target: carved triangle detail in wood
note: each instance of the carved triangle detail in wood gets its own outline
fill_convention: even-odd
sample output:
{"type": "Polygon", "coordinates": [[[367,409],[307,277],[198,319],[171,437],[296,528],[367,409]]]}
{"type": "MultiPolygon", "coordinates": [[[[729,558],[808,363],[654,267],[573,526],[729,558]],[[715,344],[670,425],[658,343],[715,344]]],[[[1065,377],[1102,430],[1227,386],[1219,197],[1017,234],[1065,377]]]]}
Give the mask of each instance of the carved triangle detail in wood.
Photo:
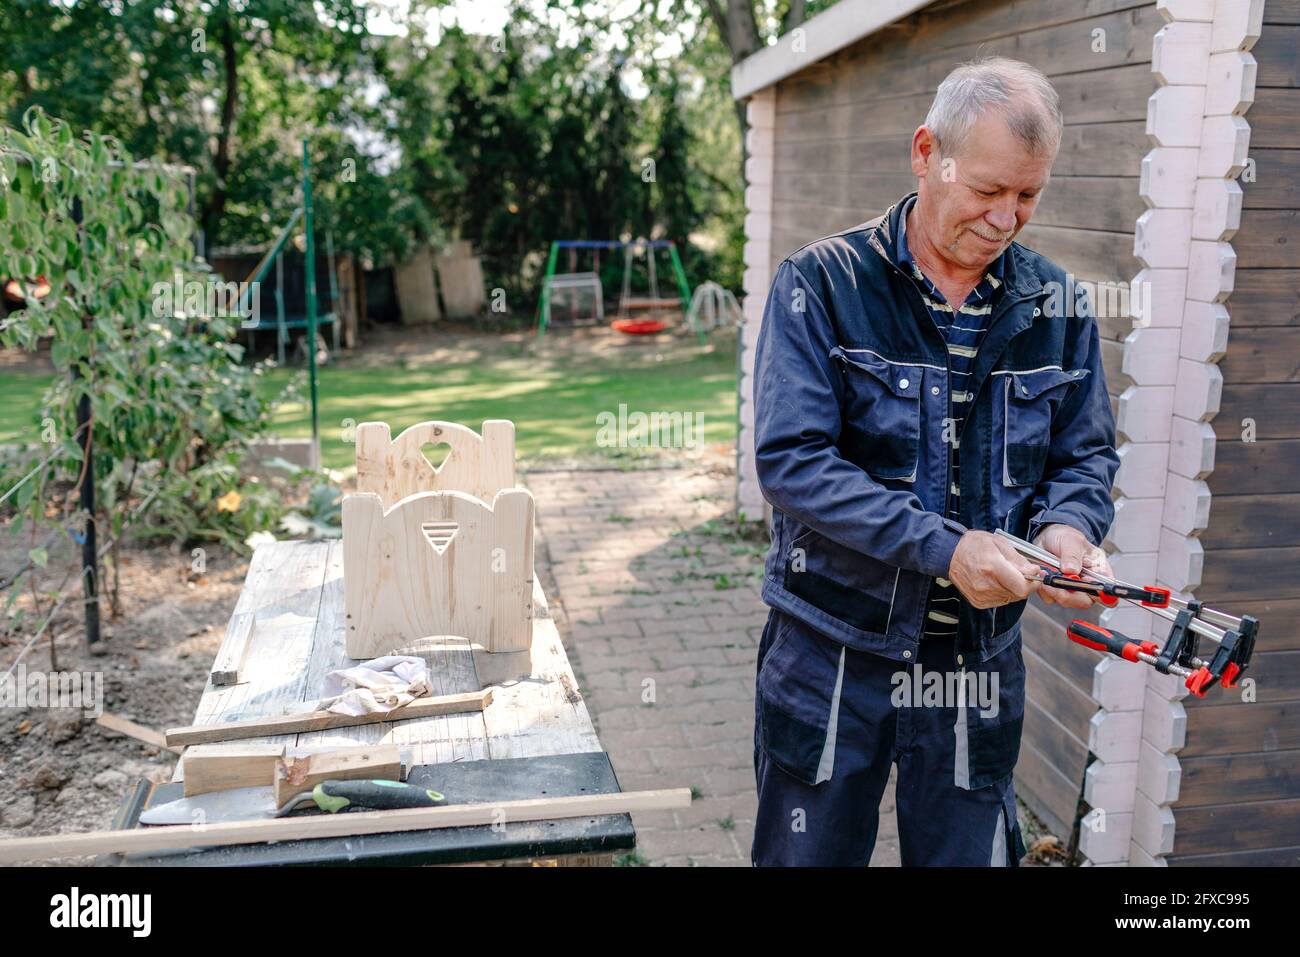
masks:
{"type": "Polygon", "coordinates": [[[449,546],[457,533],[459,527],[457,523],[453,522],[425,521],[421,526],[423,533],[430,544],[439,555],[443,554],[449,546]]]}

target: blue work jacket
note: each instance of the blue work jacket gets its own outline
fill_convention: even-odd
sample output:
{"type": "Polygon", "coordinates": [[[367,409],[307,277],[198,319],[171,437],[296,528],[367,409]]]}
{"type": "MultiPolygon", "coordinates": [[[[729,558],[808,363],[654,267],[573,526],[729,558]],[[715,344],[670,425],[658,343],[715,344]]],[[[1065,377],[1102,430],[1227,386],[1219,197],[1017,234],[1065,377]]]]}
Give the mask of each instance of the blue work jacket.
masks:
{"type": "MultiPolygon", "coordinates": [[[[1003,530],[1030,539],[1047,523],[1070,524],[1099,546],[1114,517],[1110,488],[1118,465],[1114,423],[1102,365],[1098,331],[1087,292],[1050,260],[1014,242],[1006,253],[1004,281],[965,391],[973,393],[956,444],[951,439],[947,342],[926,309],[913,279],[896,267],[895,241],[905,197],[876,220],[806,245],[780,262],[770,290],[756,348],[754,393],[757,478],[772,508],[771,545],[764,568],[762,599],[852,649],[915,662],[931,582],[948,574],[953,552],[966,529],[1003,530]],[[960,456],[960,522],[947,517],[950,454],[960,456]]],[[[1024,601],[980,611],[963,601],[959,612],[964,646],[987,661],[1017,639],[1024,601]]]]}

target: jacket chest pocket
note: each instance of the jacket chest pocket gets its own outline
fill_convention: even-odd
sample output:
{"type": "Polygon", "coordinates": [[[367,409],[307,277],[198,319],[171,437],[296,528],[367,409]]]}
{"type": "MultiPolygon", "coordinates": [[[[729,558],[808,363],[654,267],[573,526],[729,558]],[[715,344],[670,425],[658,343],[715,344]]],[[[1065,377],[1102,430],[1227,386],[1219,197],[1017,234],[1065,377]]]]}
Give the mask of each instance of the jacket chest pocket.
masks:
{"type": "Polygon", "coordinates": [[[1091,371],[1086,369],[1067,371],[1056,369],[1043,369],[1029,372],[1009,372],[997,374],[1004,381],[1001,390],[995,390],[993,425],[995,440],[1000,439],[1002,446],[1002,483],[1007,486],[1035,486],[1044,474],[1050,447],[1052,421],[1061,405],[1073,390],[1091,371]]]}
{"type": "Polygon", "coordinates": [[[846,457],[875,478],[914,481],[916,477],[921,429],[921,396],[923,367],[890,363],[870,353],[856,353],[851,357],[837,345],[829,355],[838,362],[842,373],[845,395],[840,444],[846,457]]]}

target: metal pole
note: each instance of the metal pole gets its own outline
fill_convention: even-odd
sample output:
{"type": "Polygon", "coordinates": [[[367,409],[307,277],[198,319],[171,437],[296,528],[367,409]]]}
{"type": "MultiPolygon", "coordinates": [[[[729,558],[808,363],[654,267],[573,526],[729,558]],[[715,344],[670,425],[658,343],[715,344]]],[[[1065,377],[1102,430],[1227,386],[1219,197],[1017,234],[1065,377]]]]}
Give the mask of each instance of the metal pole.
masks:
{"type": "Polygon", "coordinates": [[[77,427],[84,431],[83,454],[83,475],[79,493],[79,505],[85,513],[82,546],[82,571],[86,635],[87,645],[94,646],[100,641],[100,624],[97,569],[98,563],[95,512],[95,477],[93,456],[90,395],[84,392],[79,400],[77,408],[77,427]]]}
{"type": "Polygon", "coordinates": [[[340,351],[340,323],[341,315],[339,307],[339,289],[337,280],[335,252],[333,243],[332,230],[327,230],[326,237],[327,258],[329,271],[330,307],[333,346],[336,353],[340,351]]]}
{"type": "Polygon", "coordinates": [[[542,287],[542,291],[538,309],[538,335],[540,339],[544,334],[546,325],[549,318],[549,283],[554,271],[558,256],[558,241],[552,241],[542,287]]]}
{"type": "MultiPolygon", "coordinates": [[[[683,316],[689,313],[691,293],[677,248],[674,241],[669,241],[669,249],[675,275],[682,302],[683,316]]],[[[701,344],[706,343],[706,336],[703,329],[697,329],[697,334],[701,344]]]]}
{"type": "MultiPolygon", "coordinates": [[[[98,562],[95,514],[95,475],[94,471],[91,414],[91,398],[87,391],[79,397],[76,414],[77,430],[82,433],[83,464],[78,503],[85,514],[82,543],[82,585],[87,646],[96,646],[101,638],[98,593],[98,562]]],[[[72,218],[80,233],[84,217],[80,198],[75,198],[71,210],[72,218]]],[[[93,316],[82,316],[82,323],[88,338],[94,339],[93,316]]],[[[79,363],[73,363],[72,374],[74,381],[79,378],[79,363]]]]}
{"type": "Polygon", "coordinates": [[[307,310],[309,350],[308,354],[310,383],[312,437],[314,448],[319,449],[318,397],[316,354],[317,320],[317,307],[313,228],[314,215],[310,173],[310,164],[308,139],[303,139],[303,195],[304,223],[306,234],[306,306],[307,310]]]}
{"type": "Polygon", "coordinates": [[[275,292],[277,315],[277,325],[276,329],[277,343],[277,359],[279,366],[283,367],[285,363],[285,346],[289,338],[286,326],[283,289],[283,255],[276,257],[276,288],[275,292]]]}

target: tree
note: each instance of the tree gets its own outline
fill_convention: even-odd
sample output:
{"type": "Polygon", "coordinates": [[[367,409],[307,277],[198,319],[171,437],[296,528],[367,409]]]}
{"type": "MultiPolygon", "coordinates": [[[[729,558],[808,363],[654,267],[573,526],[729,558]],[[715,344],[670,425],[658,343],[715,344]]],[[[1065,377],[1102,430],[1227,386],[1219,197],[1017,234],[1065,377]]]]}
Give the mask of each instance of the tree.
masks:
{"type": "MultiPolygon", "coordinates": [[[[57,4],[44,0],[12,0],[0,9],[0,31],[6,38],[6,59],[0,67],[12,92],[7,111],[12,125],[34,104],[74,126],[114,136],[134,155],[158,157],[195,166],[199,171],[200,215],[211,244],[249,236],[246,222],[230,223],[226,208],[239,195],[234,185],[252,168],[260,181],[269,181],[268,171],[287,172],[302,136],[338,109],[350,89],[348,74],[363,61],[364,9],[351,0],[238,0],[138,0],[125,4],[91,3],[57,4]]],[[[258,232],[272,232],[271,221],[259,224],[258,232]]],[[[285,179],[274,186],[283,195],[285,179]]],[[[284,200],[272,209],[293,205],[284,200]]]]}

